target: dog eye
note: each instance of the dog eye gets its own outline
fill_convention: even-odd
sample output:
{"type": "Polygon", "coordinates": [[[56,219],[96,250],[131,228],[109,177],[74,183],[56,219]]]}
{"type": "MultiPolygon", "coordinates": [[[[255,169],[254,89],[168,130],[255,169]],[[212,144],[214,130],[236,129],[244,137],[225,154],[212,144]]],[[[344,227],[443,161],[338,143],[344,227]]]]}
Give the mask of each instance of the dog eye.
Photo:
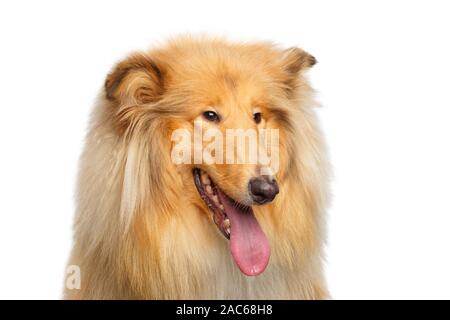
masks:
{"type": "Polygon", "coordinates": [[[260,123],[262,118],[261,117],[261,113],[259,112],[255,113],[254,112],[253,118],[256,124],[259,124],[260,123]]]}
{"type": "Polygon", "coordinates": [[[212,111],[207,111],[203,113],[203,117],[207,120],[213,122],[218,122],[220,120],[219,116],[216,112],[212,111]]]}

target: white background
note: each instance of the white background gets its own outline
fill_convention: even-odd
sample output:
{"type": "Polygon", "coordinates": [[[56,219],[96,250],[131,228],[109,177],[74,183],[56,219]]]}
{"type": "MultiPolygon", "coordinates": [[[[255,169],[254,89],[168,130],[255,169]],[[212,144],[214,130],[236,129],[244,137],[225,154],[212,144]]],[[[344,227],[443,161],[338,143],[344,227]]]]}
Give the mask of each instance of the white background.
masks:
{"type": "Polygon", "coordinates": [[[112,65],[130,51],[147,48],[170,36],[188,32],[224,35],[235,40],[272,40],[284,46],[300,46],[315,55],[319,62],[309,73],[322,107],[319,113],[330,148],[335,173],[332,186],[334,199],[329,214],[329,231],[326,272],[332,297],[339,299],[450,298],[450,168],[450,82],[450,8],[447,1],[228,1],[120,1],[2,1],[0,9],[0,298],[61,298],[65,265],[71,245],[71,227],[74,211],[73,197],[78,157],[81,150],[89,113],[96,95],[112,65]]]}

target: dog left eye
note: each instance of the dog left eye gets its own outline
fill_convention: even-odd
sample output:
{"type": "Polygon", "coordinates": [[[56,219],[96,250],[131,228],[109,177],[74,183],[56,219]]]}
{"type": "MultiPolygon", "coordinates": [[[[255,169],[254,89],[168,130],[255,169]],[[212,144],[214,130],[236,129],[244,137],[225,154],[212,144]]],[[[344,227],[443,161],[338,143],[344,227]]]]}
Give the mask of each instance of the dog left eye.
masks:
{"type": "Polygon", "coordinates": [[[259,112],[255,113],[254,112],[253,118],[256,124],[259,124],[261,122],[262,116],[261,118],[261,113],[259,112]]]}
{"type": "Polygon", "coordinates": [[[218,122],[219,120],[219,116],[216,112],[212,111],[207,111],[203,113],[203,117],[207,120],[213,122],[218,122]]]}

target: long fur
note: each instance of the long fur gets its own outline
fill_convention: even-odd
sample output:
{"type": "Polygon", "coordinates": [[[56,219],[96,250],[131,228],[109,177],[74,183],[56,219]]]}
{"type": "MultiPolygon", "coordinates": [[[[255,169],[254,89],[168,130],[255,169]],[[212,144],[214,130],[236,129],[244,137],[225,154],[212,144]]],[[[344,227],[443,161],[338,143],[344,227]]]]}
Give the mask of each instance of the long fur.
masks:
{"type": "MultiPolygon", "coordinates": [[[[234,44],[221,40],[180,38],[152,51],[132,55],[117,65],[108,77],[95,107],[80,164],[73,248],[69,264],[79,266],[81,271],[81,289],[65,290],[65,299],[320,299],[329,297],[322,271],[324,232],[324,215],[327,203],[328,166],[324,146],[314,112],[312,93],[303,73],[316,62],[312,56],[297,48],[283,50],[268,43],[234,44]],[[266,271],[258,277],[247,277],[241,274],[231,258],[227,240],[219,233],[195,188],[189,166],[175,166],[170,159],[170,132],[179,126],[186,126],[207,104],[225,104],[231,114],[237,114],[235,125],[247,125],[240,114],[244,107],[256,103],[265,109],[267,126],[280,128],[280,171],[276,174],[281,192],[271,204],[254,207],[255,214],[270,242],[272,254],[266,271]]],[[[223,165],[209,168],[226,192],[237,192],[249,168],[223,165]]]]}

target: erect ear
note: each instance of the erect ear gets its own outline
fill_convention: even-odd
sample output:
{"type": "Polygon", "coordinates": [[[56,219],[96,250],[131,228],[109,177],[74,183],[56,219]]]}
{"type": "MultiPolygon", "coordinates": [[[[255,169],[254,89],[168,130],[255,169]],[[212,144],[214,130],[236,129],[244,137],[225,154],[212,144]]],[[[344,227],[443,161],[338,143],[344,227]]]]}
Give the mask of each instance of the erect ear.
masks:
{"type": "Polygon", "coordinates": [[[309,68],[316,64],[316,59],[311,55],[305,51],[301,49],[295,47],[287,49],[282,52],[281,63],[281,67],[283,72],[282,81],[285,90],[289,97],[293,97],[294,93],[300,84],[300,74],[305,70],[309,68]]]}
{"type": "Polygon", "coordinates": [[[161,97],[164,90],[163,71],[150,57],[144,54],[134,54],[118,64],[107,77],[105,84],[106,98],[112,101],[142,104],[158,101],[161,97]]]}
{"type": "Polygon", "coordinates": [[[316,59],[311,55],[305,51],[297,47],[293,47],[283,51],[282,62],[285,70],[289,73],[295,76],[301,71],[311,67],[317,63],[316,59]]]}

